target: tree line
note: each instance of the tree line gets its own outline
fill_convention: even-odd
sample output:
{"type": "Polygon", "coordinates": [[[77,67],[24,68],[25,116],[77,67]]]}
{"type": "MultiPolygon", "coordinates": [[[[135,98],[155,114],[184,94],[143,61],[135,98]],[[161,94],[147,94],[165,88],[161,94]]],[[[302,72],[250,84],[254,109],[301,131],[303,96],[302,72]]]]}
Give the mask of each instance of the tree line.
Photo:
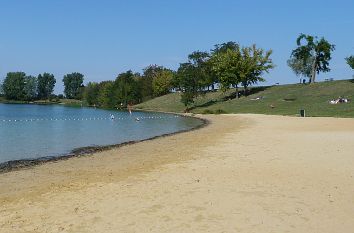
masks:
{"type": "Polygon", "coordinates": [[[272,50],[265,51],[253,45],[249,47],[242,46],[235,42],[228,42],[216,45],[210,52],[202,51],[195,51],[188,55],[188,60],[180,64],[178,69],[174,71],[158,65],[151,65],[145,68],[142,74],[129,71],[119,74],[114,81],[105,81],[98,83],[92,82],[88,83],[83,92],[83,99],[90,105],[106,107],[116,107],[125,106],[129,104],[134,104],[175,91],[181,92],[181,100],[187,107],[193,103],[195,98],[209,90],[214,90],[217,84],[222,90],[242,86],[246,95],[248,86],[264,81],[263,74],[270,71],[274,66],[270,57],[272,50]]]}
{"type": "MultiPolygon", "coordinates": [[[[62,80],[64,85],[64,93],[66,98],[83,100],[87,105],[108,108],[125,107],[129,104],[135,104],[173,92],[181,92],[181,101],[187,107],[194,103],[195,98],[211,90],[215,90],[216,87],[224,91],[231,88],[235,88],[236,98],[240,93],[247,95],[249,86],[266,80],[263,75],[275,67],[271,58],[272,50],[265,50],[254,45],[250,46],[242,46],[234,41],[215,45],[210,51],[195,51],[188,55],[186,62],[180,64],[176,71],[157,65],[148,65],[141,74],[130,70],[119,74],[115,80],[111,80],[99,82],[90,82],[85,86],[83,85],[84,75],[76,72],[65,75],[62,80]],[[242,93],[238,90],[242,87],[242,93]]],[[[310,82],[314,82],[317,73],[330,71],[329,62],[335,47],[322,37],[319,41],[315,36],[300,34],[296,42],[297,48],[292,51],[288,64],[296,75],[308,77],[310,82]]],[[[26,100],[26,101],[51,98],[56,81],[53,74],[46,73],[36,76],[28,76],[22,72],[9,72],[6,77],[1,88],[5,97],[10,100],[26,100]]],[[[354,55],[346,58],[347,63],[354,69],[354,55]]]]}
{"type": "MultiPolygon", "coordinates": [[[[42,100],[46,100],[56,98],[64,98],[63,94],[57,96],[53,94],[54,89],[56,82],[56,80],[53,74],[47,73],[40,74],[37,76],[27,75],[23,72],[8,72],[1,86],[1,92],[7,100],[25,101],[42,100]]],[[[81,99],[84,88],[83,82],[84,76],[79,73],[75,72],[70,74],[66,74],[63,79],[64,87],[65,87],[64,92],[66,98],[75,99],[81,99]]]]}
{"type": "Polygon", "coordinates": [[[6,99],[11,100],[26,101],[30,101],[40,99],[49,99],[53,93],[54,88],[56,81],[53,74],[47,73],[39,74],[36,78],[35,76],[27,75],[23,72],[9,72],[6,76],[1,87],[3,93],[6,99]]]}

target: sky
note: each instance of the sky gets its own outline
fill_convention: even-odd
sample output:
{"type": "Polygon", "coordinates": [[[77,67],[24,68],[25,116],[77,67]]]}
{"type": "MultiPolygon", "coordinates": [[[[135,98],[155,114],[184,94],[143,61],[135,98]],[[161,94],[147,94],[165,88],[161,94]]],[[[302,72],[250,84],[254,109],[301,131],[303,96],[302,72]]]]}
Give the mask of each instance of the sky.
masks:
{"type": "Polygon", "coordinates": [[[92,81],[114,80],[118,74],[130,70],[138,72],[150,64],[157,64],[176,70],[181,62],[187,62],[187,56],[194,51],[209,51],[217,44],[234,41],[244,46],[255,44],[259,47],[273,50],[272,59],[276,67],[264,76],[266,80],[265,85],[293,83],[299,82],[299,78],[291,71],[286,62],[296,45],[296,39],[300,33],[323,37],[336,46],[330,62],[331,72],[319,75],[317,80],[334,79],[350,79],[354,73],[346,63],[344,58],[354,54],[354,0],[329,1],[325,0],[299,0],[295,1],[273,0],[266,1],[260,0],[247,1],[229,0],[71,0],[0,0],[0,80],[4,79],[7,72],[22,71],[29,75],[37,75],[44,72],[53,73],[58,81],[54,92],[58,94],[63,92],[62,78],[66,73],[79,72],[85,75],[85,83],[92,81]]]}

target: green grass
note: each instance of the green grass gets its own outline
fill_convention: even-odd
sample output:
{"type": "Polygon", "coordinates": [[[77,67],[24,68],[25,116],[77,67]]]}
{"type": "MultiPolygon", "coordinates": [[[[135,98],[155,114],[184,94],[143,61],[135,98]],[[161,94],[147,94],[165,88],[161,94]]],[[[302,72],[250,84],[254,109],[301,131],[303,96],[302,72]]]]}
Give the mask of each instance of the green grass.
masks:
{"type": "MultiPolygon", "coordinates": [[[[282,115],[299,115],[299,109],[306,109],[306,116],[321,116],[344,117],[354,117],[354,80],[342,80],[340,81],[322,82],[306,85],[298,84],[275,86],[270,87],[251,95],[237,99],[228,98],[234,90],[231,90],[225,93],[221,92],[216,92],[208,93],[203,97],[198,98],[192,108],[191,112],[198,113],[252,113],[282,115]],[[339,96],[350,99],[350,103],[345,103],[334,105],[329,104],[329,100],[338,98],[339,96]],[[263,96],[262,100],[250,100],[259,96],[263,96]],[[273,104],[274,108],[269,107],[273,104]]],[[[176,112],[182,112],[186,109],[181,102],[179,93],[174,93],[159,97],[135,106],[137,109],[148,110],[176,112]]]]}
{"type": "Polygon", "coordinates": [[[84,105],[85,106],[81,100],[70,99],[50,100],[45,100],[27,101],[23,101],[7,100],[3,97],[0,97],[0,103],[15,104],[35,104],[46,105],[55,104],[59,104],[67,106],[76,107],[80,107],[84,105]]]}

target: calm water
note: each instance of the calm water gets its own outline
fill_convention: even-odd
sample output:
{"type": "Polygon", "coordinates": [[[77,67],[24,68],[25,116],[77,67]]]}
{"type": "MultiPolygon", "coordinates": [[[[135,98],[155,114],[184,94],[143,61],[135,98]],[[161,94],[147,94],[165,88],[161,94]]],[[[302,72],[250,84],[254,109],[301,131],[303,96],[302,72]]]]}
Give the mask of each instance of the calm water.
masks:
{"type": "Polygon", "coordinates": [[[74,108],[55,105],[50,106],[30,105],[8,105],[0,104],[0,163],[13,160],[26,159],[30,159],[49,156],[57,156],[66,154],[77,148],[88,146],[98,146],[116,144],[129,141],[145,139],[155,136],[192,128],[202,123],[195,119],[160,113],[133,112],[132,115],[124,111],[112,111],[88,108],[74,108]],[[110,114],[114,114],[114,120],[110,119],[110,114]],[[139,121],[135,120],[139,117],[139,121]]]}

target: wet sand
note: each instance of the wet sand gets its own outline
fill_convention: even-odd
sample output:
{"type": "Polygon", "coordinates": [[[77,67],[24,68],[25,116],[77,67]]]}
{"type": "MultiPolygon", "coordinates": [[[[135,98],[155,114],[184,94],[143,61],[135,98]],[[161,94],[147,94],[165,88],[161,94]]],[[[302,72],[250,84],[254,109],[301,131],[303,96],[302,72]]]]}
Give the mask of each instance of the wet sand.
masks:
{"type": "Polygon", "coordinates": [[[212,122],[205,128],[97,153],[91,156],[78,157],[21,170],[0,174],[0,232],[218,232],[354,232],[354,119],[316,118],[302,118],[256,115],[212,115],[204,117],[212,122]]]}

